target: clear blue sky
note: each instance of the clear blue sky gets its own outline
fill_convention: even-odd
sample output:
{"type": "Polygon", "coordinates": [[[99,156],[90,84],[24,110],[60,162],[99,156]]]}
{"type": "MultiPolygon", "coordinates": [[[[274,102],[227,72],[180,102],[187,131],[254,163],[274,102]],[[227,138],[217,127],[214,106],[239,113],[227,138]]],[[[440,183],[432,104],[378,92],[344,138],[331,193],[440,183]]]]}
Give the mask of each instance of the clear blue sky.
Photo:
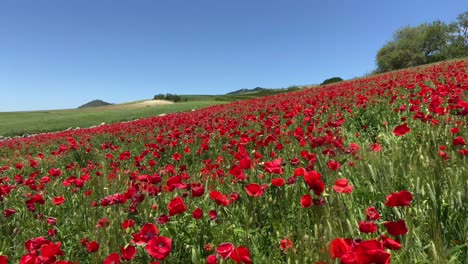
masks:
{"type": "Polygon", "coordinates": [[[363,75],[375,69],[375,53],[389,40],[397,29],[406,25],[412,26],[436,20],[455,21],[458,14],[468,10],[468,0],[393,0],[389,1],[371,0],[364,1],[336,0],[319,1],[307,0],[187,0],[147,1],[89,0],[0,0],[0,111],[11,111],[74,108],[95,98],[117,103],[150,98],[159,93],[194,94],[221,94],[242,88],[264,87],[275,88],[318,83],[329,77],[338,76],[347,79],[363,75]]]}

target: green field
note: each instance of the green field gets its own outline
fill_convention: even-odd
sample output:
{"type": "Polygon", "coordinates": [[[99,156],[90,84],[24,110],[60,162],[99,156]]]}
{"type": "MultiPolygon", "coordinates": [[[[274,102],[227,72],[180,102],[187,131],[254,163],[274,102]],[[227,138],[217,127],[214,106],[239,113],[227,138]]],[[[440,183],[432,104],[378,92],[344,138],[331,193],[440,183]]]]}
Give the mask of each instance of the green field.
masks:
{"type": "Polygon", "coordinates": [[[105,123],[112,123],[131,120],[164,114],[178,112],[182,112],[230,102],[283,93],[288,90],[271,90],[259,92],[234,95],[182,95],[182,97],[188,101],[167,105],[159,105],[140,107],[132,107],[143,100],[109,106],[95,107],[78,109],[56,110],[17,112],[0,112],[0,136],[8,137],[22,135],[64,130],[69,128],[84,127],[89,127],[105,123]]]}
{"type": "Polygon", "coordinates": [[[122,107],[126,104],[119,106],[107,106],[91,108],[64,110],[36,111],[24,112],[4,112],[0,113],[0,135],[8,137],[12,136],[37,133],[64,130],[68,128],[84,127],[88,127],[101,124],[102,122],[107,123],[112,123],[132,120],[140,118],[149,117],[165,113],[183,112],[206,107],[225,102],[219,101],[207,101],[192,101],[166,105],[158,105],[146,107],[132,108],[122,107]]]}

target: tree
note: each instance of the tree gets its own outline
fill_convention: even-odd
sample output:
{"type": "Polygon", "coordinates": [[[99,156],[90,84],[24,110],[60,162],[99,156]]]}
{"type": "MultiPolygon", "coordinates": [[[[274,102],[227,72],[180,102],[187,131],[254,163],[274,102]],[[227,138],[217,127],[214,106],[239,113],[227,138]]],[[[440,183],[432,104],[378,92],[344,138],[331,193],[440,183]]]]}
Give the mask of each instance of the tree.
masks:
{"type": "Polygon", "coordinates": [[[377,72],[383,72],[435,62],[447,59],[458,58],[468,56],[468,11],[458,16],[457,21],[449,24],[439,21],[422,24],[416,27],[404,27],[395,32],[392,40],[383,46],[378,52],[376,57],[377,67],[377,72]]]}
{"type": "Polygon", "coordinates": [[[320,85],[324,85],[337,82],[343,81],[343,79],[339,77],[333,77],[328,79],[327,79],[323,81],[320,85]]]}

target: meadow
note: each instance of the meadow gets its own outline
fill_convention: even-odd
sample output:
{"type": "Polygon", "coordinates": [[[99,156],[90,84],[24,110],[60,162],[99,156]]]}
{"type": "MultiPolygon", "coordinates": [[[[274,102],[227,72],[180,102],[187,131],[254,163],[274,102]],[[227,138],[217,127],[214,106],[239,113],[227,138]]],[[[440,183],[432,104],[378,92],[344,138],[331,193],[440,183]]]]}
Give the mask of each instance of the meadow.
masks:
{"type": "Polygon", "coordinates": [[[66,130],[66,129],[85,128],[99,125],[102,123],[115,123],[135,120],[141,118],[145,118],[164,114],[189,111],[220,104],[242,100],[251,99],[283,93],[287,91],[279,89],[275,90],[271,90],[242,94],[210,95],[182,95],[185,101],[174,104],[162,105],[153,105],[141,106],[140,104],[143,100],[106,106],[73,109],[53,110],[32,111],[10,112],[0,112],[0,136],[11,137],[66,130]]]}
{"type": "Polygon", "coordinates": [[[0,141],[0,232],[0,263],[247,263],[468,263],[468,173],[466,140],[468,136],[468,60],[455,60],[297,91],[210,106],[198,110],[144,118],[131,122],[108,124],[92,128],[0,141]]]}

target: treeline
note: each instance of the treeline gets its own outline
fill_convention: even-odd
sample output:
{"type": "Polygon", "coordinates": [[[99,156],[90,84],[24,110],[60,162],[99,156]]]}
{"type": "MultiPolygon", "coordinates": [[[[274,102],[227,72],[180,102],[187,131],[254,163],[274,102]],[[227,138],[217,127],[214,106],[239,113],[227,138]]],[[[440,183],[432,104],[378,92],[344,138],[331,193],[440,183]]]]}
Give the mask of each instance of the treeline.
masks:
{"type": "Polygon", "coordinates": [[[159,94],[154,96],[153,100],[166,100],[176,102],[187,101],[187,98],[182,98],[181,96],[174,94],[166,93],[168,94],[159,94]]]}
{"type": "Polygon", "coordinates": [[[456,21],[448,24],[441,21],[435,21],[431,23],[427,23],[414,27],[407,26],[400,29],[394,33],[393,40],[390,41],[379,50],[376,57],[377,67],[376,72],[378,73],[416,66],[448,59],[462,58],[468,56],[468,11],[459,15],[456,21]]]}

